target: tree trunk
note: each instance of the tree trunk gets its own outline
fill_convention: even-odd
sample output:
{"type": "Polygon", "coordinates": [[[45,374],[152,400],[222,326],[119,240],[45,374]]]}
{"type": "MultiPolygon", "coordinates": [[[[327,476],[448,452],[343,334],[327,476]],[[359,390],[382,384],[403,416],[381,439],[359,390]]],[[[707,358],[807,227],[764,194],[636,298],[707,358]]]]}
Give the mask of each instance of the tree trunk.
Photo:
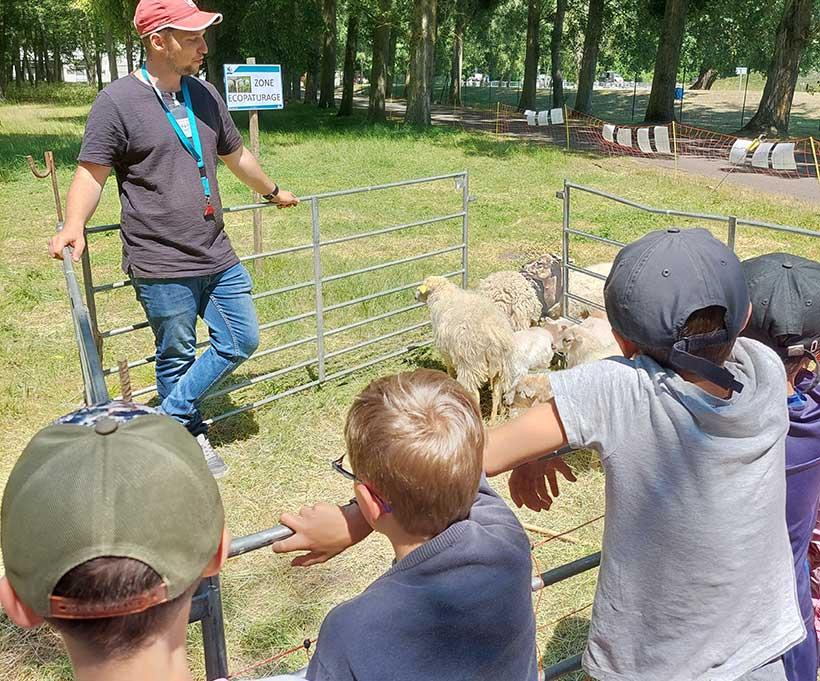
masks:
{"type": "Polygon", "coordinates": [[[663,24],[659,40],[652,85],[644,122],[668,122],[674,119],[674,94],[676,83],[689,0],[667,0],[664,13],[663,24]]]}
{"type": "Polygon", "coordinates": [[[388,67],[391,42],[391,11],[392,0],[379,0],[377,12],[375,18],[372,42],[372,64],[370,78],[370,94],[368,108],[368,119],[372,122],[379,122],[384,121],[386,116],[385,104],[389,84],[388,67]]]}
{"type": "Polygon", "coordinates": [[[320,47],[316,46],[318,51],[312,51],[309,57],[308,69],[306,73],[304,103],[316,104],[318,101],[318,89],[320,73],[320,47]]]}
{"type": "Polygon", "coordinates": [[[397,31],[391,25],[389,43],[389,47],[386,70],[386,78],[385,97],[389,99],[393,97],[393,86],[395,74],[395,64],[397,37],[397,31]]]}
{"type": "Polygon", "coordinates": [[[528,12],[524,76],[518,108],[522,110],[534,110],[536,106],[536,93],[539,61],[540,41],[541,0],[528,0],[528,12]]]}
{"type": "Polygon", "coordinates": [[[98,91],[101,91],[104,87],[102,71],[102,60],[101,55],[97,47],[94,54],[95,62],[96,80],[96,84],[98,91]]]}
{"type": "Polygon", "coordinates": [[[578,78],[577,92],[574,109],[584,113],[591,114],[593,90],[597,68],[597,64],[602,28],[605,0],[590,0],[583,52],[578,78]]]}
{"type": "Polygon", "coordinates": [[[437,7],[437,0],[415,0],[413,16],[408,90],[405,122],[413,125],[426,126],[431,125],[431,101],[433,61],[435,54],[435,46],[437,7]]]}
{"type": "Polygon", "coordinates": [[[133,54],[133,37],[131,27],[126,24],[125,31],[125,48],[128,72],[132,73],[135,68],[133,54]]]}
{"type": "Polygon", "coordinates": [[[352,13],[348,17],[348,23],[346,39],[344,68],[343,75],[343,90],[341,103],[337,116],[351,116],[353,112],[353,97],[354,93],[356,60],[359,26],[359,16],[352,13]]]}
{"type": "Polygon", "coordinates": [[[688,88],[692,90],[710,90],[718,76],[718,71],[710,66],[706,65],[702,66],[694,83],[688,88]]]}
{"type": "Polygon", "coordinates": [[[782,18],[777,28],[774,53],[767,74],[767,78],[762,97],[756,113],[743,129],[744,132],[757,133],[761,132],[784,135],[788,132],[791,106],[799,70],[800,60],[811,34],[813,0],[787,0],[782,18]]]}
{"type": "MultiPolygon", "coordinates": [[[[220,45],[218,27],[206,31],[205,36],[208,52],[206,56],[206,68],[207,80],[221,93],[225,93],[224,84],[224,58],[220,51],[220,45]]],[[[141,57],[140,62],[143,62],[141,57]]]]}
{"type": "Polygon", "coordinates": [[[87,45],[83,44],[82,48],[83,60],[86,76],[87,83],[96,88],[96,74],[94,68],[94,60],[87,45]]]}
{"type": "Polygon", "coordinates": [[[112,82],[118,79],[117,58],[112,30],[107,26],[104,31],[105,46],[107,54],[110,80],[112,82]]]}
{"type": "Polygon", "coordinates": [[[335,108],[336,35],[336,0],[323,0],[322,9],[322,15],[324,27],[321,64],[319,108],[335,108]]]}
{"type": "Polygon", "coordinates": [[[8,51],[7,47],[8,43],[7,22],[4,10],[0,7],[0,101],[4,101],[5,97],[5,92],[7,88],[7,83],[9,79],[9,73],[8,71],[10,63],[8,59],[8,51]]]}
{"type": "Polygon", "coordinates": [[[448,101],[454,107],[463,107],[462,94],[463,60],[464,35],[468,21],[468,16],[462,7],[457,3],[453,39],[453,48],[448,101]]]}
{"type": "Polygon", "coordinates": [[[567,5],[567,0],[556,0],[556,8],[551,35],[551,69],[552,91],[552,104],[553,108],[563,107],[564,103],[563,78],[563,73],[561,61],[561,47],[563,32],[563,28],[567,5]]]}
{"type": "Polygon", "coordinates": [[[301,75],[298,68],[293,70],[292,75],[292,93],[293,99],[297,101],[301,99],[302,95],[301,88],[301,75]]]}

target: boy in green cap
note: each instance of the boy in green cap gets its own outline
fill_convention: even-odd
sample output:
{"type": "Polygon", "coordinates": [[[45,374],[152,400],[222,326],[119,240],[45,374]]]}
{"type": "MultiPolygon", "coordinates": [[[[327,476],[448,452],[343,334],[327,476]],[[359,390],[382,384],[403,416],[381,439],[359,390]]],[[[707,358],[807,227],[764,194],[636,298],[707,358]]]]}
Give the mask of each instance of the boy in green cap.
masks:
{"type": "Polygon", "coordinates": [[[182,425],[146,406],[112,401],[70,414],[35,435],[13,468],[4,492],[0,514],[0,538],[6,574],[0,582],[0,604],[14,623],[28,629],[46,622],[62,635],[77,681],[191,681],[186,652],[186,631],[192,596],[202,578],[219,574],[230,545],[219,491],[195,440],[182,425]]]}

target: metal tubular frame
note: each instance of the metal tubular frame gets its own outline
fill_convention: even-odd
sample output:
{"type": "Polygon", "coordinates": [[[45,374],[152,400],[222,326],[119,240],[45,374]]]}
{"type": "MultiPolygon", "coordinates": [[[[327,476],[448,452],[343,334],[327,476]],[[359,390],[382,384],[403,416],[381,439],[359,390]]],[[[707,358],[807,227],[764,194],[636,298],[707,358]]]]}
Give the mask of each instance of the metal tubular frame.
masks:
{"type": "MultiPolygon", "coordinates": [[[[290,395],[328,380],[327,360],[421,329],[427,324],[415,324],[329,353],[326,348],[326,338],[420,309],[422,304],[407,305],[332,329],[326,329],[326,314],[415,288],[422,282],[414,282],[329,305],[325,304],[325,286],[338,281],[455,252],[461,252],[461,268],[443,275],[449,277],[461,275],[462,285],[467,283],[469,208],[470,197],[467,172],[460,172],[418,179],[312,195],[303,198],[302,202],[310,206],[311,226],[311,242],[290,246],[242,257],[241,262],[255,261],[310,251],[312,255],[312,279],[252,294],[253,301],[305,289],[314,288],[313,309],[289,317],[260,324],[260,331],[271,329],[314,318],[316,333],[255,352],[248,361],[254,360],[305,345],[316,344],[315,357],[220,389],[206,396],[216,398],[313,365],[317,368],[318,379],[285,391],[281,395],[290,395]],[[319,205],[322,200],[402,187],[421,185],[445,180],[455,180],[457,190],[461,192],[461,210],[404,223],[332,238],[322,238],[319,205]],[[374,264],[347,272],[328,274],[324,272],[322,262],[323,249],[346,243],[387,235],[418,227],[461,220],[461,243],[419,254],[374,264]]],[[[149,328],[147,321],[139,321],[132,324],[99,331],[95,315],[91,315],[91,326],[100,356],[102,340],[149,328]]],[[[88,270],[84,278],[86,294],[92,305],[96,294],[133,286],[129,279],[91,285],[90,259],[88,270]]],[[[272,207],[270,203],[226,207],[225,214],[272,207]]],[[[92,234],[119,230],[121,225],[111,224],[88,227],[85,233],[92,234]]],[[[157,361],[154,354],[126,362],[130,369],[157,361]]],[[[154,384],[133,391],[135,397],[145,396],[157,390],[154,384]]],[[[116,375],[120,367],[113,366],[102,369],[102,376],[116,375]]],[[[275,401],[269,397],[252,403],[251,408],[275,401]]],[[[226,415],[219,414],[208,422],[221,421],[226,415]]],[[[209,346],[206,340],[196,344],[198,349],[209,346]]],[[[348,374],[336,371],[334,377],[348,374]]],[[[242,413],[234,408],[229,414],[242,413]]],[[[384,357],[394,357],[393,352],[384,357]]]]}

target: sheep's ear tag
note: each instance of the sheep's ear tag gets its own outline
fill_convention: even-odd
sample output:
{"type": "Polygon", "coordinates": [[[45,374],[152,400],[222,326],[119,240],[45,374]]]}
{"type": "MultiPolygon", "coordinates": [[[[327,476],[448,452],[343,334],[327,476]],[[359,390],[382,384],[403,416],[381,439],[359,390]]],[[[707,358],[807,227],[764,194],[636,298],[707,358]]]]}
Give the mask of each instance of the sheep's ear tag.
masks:
{"type": "Polygon", "coordinates": [[[428,290],[426,285],[420,285],[417,290],[422,295],[428,292],[426,291],[428,290]]]}

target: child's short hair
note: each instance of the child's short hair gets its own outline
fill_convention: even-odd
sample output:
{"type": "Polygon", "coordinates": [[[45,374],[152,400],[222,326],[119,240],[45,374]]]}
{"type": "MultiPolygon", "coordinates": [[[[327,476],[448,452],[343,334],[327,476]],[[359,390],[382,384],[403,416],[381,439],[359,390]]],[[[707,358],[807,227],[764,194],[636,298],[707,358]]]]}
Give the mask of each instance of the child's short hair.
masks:
{"type": "MultiPolygon", "coordinates": [[[[197,582],[175,599],[156,605],[141,612],[119,616],[94,619],[77,619],[47,618],[48,622],[58,631],[75,639],[104,659],[126,659],[156,639],[165,635],[182,608],[187,607],[197,586],[197,582]]],[[[103,557],[88,561],[76,567],[62,577],[52,592],[54,596],[99,604],[103,607],[124,602],[161,587],[162,579],[158,573],[146,564],[129,558],[103,557]]]]}
{"type": "Polygon", "coordinates": [[[466,518],[475,499],[483,467],[484,429],[478,406],[462,386],[442,372],[423,369],[376,379],[356,398],[347,416],[345,435],[351,466],[356,476],[373,487],[375,492],[389,501],[395,518],[404,530],[414,535],[431,536],[439,534],[454,522],[466,518]]]}

